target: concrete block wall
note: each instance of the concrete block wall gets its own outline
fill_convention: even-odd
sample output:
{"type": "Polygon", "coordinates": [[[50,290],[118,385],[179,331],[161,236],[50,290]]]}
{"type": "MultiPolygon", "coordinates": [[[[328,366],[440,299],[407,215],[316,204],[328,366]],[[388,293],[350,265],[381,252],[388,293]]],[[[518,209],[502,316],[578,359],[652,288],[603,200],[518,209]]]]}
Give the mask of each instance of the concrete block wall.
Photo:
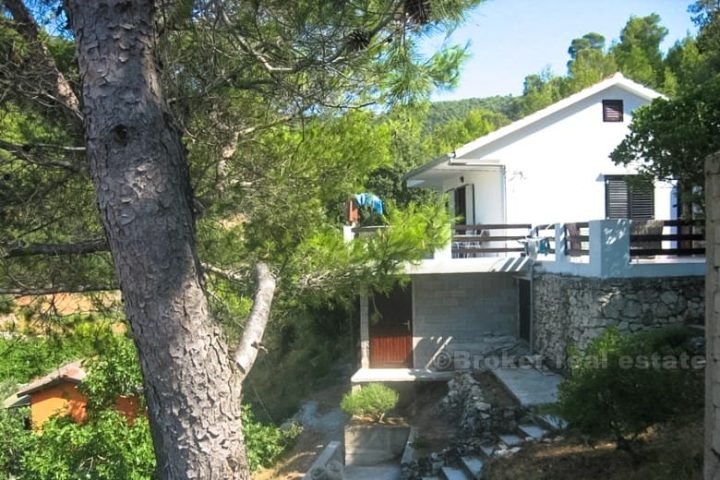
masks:
{"type": "Polygon", "coordinates": [[[452,356],[456,351],[468,352],[472,355],[481,355],[501,347],[511,346],[516,343],[518,331],[518,299],[517,280],[510,274],[492,272],[488,273],[428,275],[418,275],[412,277],[414,313],[413,328],[414,364],[416,368],[431,368],[441,366],[441,361],[433,362],[442,351],[452,356]]]}

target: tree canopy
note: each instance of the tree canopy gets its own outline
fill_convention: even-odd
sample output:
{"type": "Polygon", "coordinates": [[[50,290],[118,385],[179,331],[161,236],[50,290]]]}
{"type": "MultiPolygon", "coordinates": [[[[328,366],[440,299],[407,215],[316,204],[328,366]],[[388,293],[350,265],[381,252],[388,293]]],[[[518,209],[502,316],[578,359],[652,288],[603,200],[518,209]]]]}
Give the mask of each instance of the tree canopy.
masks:
{"type": "MultiPolygon", "coordinates": [[[[717,133],[720,126],[720,105],[717,100],[720,90],[719,65],[716,61],[720,45],[717,41],[717,2],[698,1],[690,7],[695,20],[701,27],[697,39],[687,38],[675,44],[664,59],[666,88],[672,97],[655,99],[650,105],[638,109],[634,114],[629,134],[610,156],[619,164],[637,164],[646,175],[659,179],[679,181],[686,215],[693,215],[691,204],[703,208],[704,164],[706,157],[720,149],[717,133]]],[[[653,26],[653,33],[644,36],[648,38],[658,38],[663,30],[653,26]]]]}
{"type": "Polygon", "coordinates": [[[393,105],[411,107],[436,87],[455,83],[465,50],[453,45],[426,57],[419,52],[418,40],[432,31],[453,28],[478,1],[412,0],[289,2],[111,0],[54,2],[4,0],[0,26],[0,112],[6,125],[0,138],[0,176],[4,198],[0,206],[0,293],[18,294],[120,288],[141,364],[159,477],[164,478],[248,478],[248,462],[240,429],[242,384],[260,351],[271,307],[289,306],[307,292],[329,299],[362,286],[386,289],[405,261],[415,260],[447,240],[446,216],[441,203],[388,207],[388,227],[374,237],[346,244],[340,232],[342,206],[350,195],[366,188],[371,173],[390,163],[394,134],[381,114],[393,105]]]}

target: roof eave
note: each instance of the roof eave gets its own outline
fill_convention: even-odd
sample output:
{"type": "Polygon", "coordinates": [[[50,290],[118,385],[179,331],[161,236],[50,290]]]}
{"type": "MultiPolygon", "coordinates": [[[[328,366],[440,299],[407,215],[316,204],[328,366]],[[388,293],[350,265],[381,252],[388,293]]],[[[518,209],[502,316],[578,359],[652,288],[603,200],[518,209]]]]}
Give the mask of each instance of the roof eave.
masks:
{"type": "Polygon", "coordinates": [[[452,160],[455,156],[451,154],[445,154],[430,161],[412,170],[403,176],[403,181],[406,182],[410,180],[414,177],[419,175],[443,163],[444,162],[452,160]]]}
{"type": "Polygon", "coordinates": [[[668,98],[660,93],[626,78],[620,72],[602,81],[525,117],[462,146],[455,150],[457,159],[471,152],[513,133],[521,130],[551,115],[607,89],[616,86],[632,93],[648,101],[658,98],[668,98]]]}

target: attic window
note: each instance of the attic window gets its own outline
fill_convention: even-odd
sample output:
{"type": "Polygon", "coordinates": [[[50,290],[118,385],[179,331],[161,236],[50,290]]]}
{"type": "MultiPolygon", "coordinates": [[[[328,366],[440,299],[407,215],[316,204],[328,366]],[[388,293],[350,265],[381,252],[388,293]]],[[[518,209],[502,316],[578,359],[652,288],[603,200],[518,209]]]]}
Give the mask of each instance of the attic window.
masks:
{"type": "Polygon", "coordinates": [[[603,112],[603,122],[623,122],[623,100],[602,100],[603,112]]]}

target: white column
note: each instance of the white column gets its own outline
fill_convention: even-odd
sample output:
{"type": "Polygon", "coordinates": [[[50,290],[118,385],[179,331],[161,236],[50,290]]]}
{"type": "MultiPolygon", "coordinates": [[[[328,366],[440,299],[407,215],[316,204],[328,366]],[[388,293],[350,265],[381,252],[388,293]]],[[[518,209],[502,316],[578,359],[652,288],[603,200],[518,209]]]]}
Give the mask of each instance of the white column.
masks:
{"type": "Polygon", "coordinates": [[[603,278],[614,277],[623,277],[627,276],[630,266],[630,219],[613,219],[611,220],[598,220],[589,222],[590,258],[591,270],[593,274],[603,278]]]}
{"type": "Polygon", "coordinates": [[[369,344],[370,340],[369,331],[369,303],[368,295],[363,292],[360,297],[360,330],[361,352],[361,368],[370,368],[370,357],[369,359],[370,351],[369,344]]]}

